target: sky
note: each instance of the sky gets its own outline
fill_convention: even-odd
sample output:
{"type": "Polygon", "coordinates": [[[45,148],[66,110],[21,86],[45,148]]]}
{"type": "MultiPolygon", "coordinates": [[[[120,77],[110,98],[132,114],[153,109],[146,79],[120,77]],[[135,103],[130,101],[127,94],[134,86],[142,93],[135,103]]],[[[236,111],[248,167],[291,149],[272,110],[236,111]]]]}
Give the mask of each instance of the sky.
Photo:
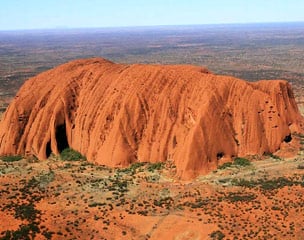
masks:
{"type": "Polygon", "coordinates": [[[178,25],[207,24],[244,23],[269,22],[304,22],[304,0],[0,0],[0,30],[35,29],[65,28],[110,27],[133,26],[178,25]]]}

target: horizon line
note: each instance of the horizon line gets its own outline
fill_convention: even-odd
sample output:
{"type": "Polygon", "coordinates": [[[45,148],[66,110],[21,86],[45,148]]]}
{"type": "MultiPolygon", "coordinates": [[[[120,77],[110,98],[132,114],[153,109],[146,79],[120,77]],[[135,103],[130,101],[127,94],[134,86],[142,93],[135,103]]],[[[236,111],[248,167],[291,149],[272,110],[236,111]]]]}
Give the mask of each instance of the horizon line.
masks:
{"type": "Polygon", "coordinates": [[[124,25],[118,26],[103,26],[97,27],[99,26],[78,27],[60,26],[56,27],[36,28],[26,28],[4,29],[0,29],[0,32],[7,32],[28,31],[42,31],[59,30],[57,31],[64,30],[74,30],[107,29],[117,29],[148,28],[152,28],[171,27],[175,27],[208,26],[221,26],[244,25],[275,24],[273,25],[282,24],[304,24],[304,21],[284,21],[280,22],[276,21],[270,21],[266,22],[242,22],[220,23],[207,23],[185,24],[178,24],[148,25],[128,25],[122,26],[124,25]]]}

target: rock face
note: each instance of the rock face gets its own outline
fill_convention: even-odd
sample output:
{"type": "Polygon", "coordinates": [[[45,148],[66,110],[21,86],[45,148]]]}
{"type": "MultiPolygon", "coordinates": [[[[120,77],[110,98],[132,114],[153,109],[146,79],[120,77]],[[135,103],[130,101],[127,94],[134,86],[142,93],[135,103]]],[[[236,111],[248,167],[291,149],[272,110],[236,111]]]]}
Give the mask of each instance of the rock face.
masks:
{"type": "Polygon", "coordinates": [[[291,140],[290,133],[300,132],[302,127],[302,119],[297,108],[290,85],[285,81],[262,81],[251,83],[232,77],[214,75],[201,67],[186,65],[130,65],[116,64],[100,58],[74,61],[45,72],[26,81],[7,110],[0,125],[0,154],[34,154],[40,159],[46,159],[53,151],[56,155],[65,148],[70,147],[80,152],[87,157],[88,161],[111,166],[126,166],[134,162],[158,162],[170,159],[174,161],[179,175],[183,178],[189,178],[209,172],[231,157],[252,154],[261,154],[278,150],[282,142],[291,140]]]}

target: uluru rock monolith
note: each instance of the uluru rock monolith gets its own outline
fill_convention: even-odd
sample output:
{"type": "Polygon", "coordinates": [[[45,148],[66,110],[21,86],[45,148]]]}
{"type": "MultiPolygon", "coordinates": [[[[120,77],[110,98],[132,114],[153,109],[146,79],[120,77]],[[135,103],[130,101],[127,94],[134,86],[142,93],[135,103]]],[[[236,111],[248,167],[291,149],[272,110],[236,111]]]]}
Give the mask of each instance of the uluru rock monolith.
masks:
{"type": "Polygon", "coordinates": [[[126,166],[134,162],[158,162],[172,160],[176,165],[178,175],[185,179],[209,172],[231,157],[274,152],[279,149],[282,142],[291,140],[291,132],[302,132],[302,118],[299,112],[289,83],[282,80],[260,81],[252,83],[232,77],[215,75],[202,67],[187,65],[151,65],[135,64],[131,65],[117,64],[101,58],[72,61],[40,74],[26,81],[6,111],[0,124],[0,155],[19,154],[34,155],[43,160],[53,153],[58,154],[66,147],[73,148],[87,157],[88,161],[113,167],[126,166]]]}

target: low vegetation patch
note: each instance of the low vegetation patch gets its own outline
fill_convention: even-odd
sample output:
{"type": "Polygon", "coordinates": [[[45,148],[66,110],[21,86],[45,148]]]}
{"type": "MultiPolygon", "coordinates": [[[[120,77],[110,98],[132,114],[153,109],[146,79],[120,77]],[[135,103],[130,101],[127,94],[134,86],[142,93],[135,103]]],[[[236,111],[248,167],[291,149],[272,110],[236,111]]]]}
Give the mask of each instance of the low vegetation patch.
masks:
{"type": "Polygon", "coordinates": [[[221,240],[225,238],[225,234],[223,233],[219,230],[215,231],[214,231],[210,234],[210,238],[214,240],[221,240]]]}
{"type": "Polygon", "coordinates": [[[129,167],[120,169],[118,169],[118,173],[134,174],[135,174],[137,170],[144,166],[147,163],[141,162],[134,162],[136,163],[132,163],[129,167]]]}
{"type": "Polygon", "coordinates": [[[231,181],[232,185],[237,186],[245,187],[249,188],[253,188],[257,186],[258,186],[258,182],[252,180],[240,179],[234,179],[231,181]]]}
{"type": "Polygon", "coordinates": [[[299,164],[297,167],[297,169],[299,169],[303,170],[304,168],[304,162],[303,164],[299,164]]]}
{"type": "Polygon", "coordinates": [[[219,166],[218,169],[225,169],[231,167],[243,167],[250,166],[251,164],[251,163],[248,159],[244,158],[236,157],[238,158],[235,158],[233,162],[227,162],[219,166]]]}
{"type": "Polygon", "coordinates": [[[40,211],[36,210],[34,204],[32,203],[28,203],[30,204],[24,204],[15,206],[15,216],[16,218],[20,218],[22,220],[34,221],[37,217],[37,214],[40,214],[40,211]]]}
{"type": "Polygon", "coordinates": [[[164,197],[158,200],[155,199],[153,203],[154,203],[155,206],[162,207],[170,208],[173,204],[174,202],[173,198],[168,196],[169,197],[164,197]]]}
{"type": "Polygon", "coordinates": [[[268,156],[272,158],[277,160],[281,160],[282,159],[278,156],[272,153],[267,153],[266,156],[268,156]]]}
{"type": "Polygon", "coordinates": [[[231,162],[227,162],[223,164],[218,167],[218,169],[225,169],[233,166],[233,163],[231,162]]]}
{"type": "Polygon", "coordinates": [[[36,234],[40,232],[39,227],[35,224],[34,224],[30,223],[32,224],[23,225],[19,226],[19,229],[15,230],[9,230],[4,233],[5,234],[1,239],[5,240],[9,240],[14,239],[12,240],[23,239],[35,239],[36,234]]]}
{"type": "Polygon", "coordinates": [[[70,148],[67,148],[63,150],[60,154],[60,158],[63,160],[71,161],[86,160],[86,159],[82,154],[77,151],[70,148]]]}
{"type": "Polygon", "coordinates": [[[164,168],[164,163],[162,162],[158,162],[156,163],[152,163],[148,165],[147,170],[150,172],[154,172],[156,170],[160,170],[164,168]]]}
{"type": "Polygon", "coordinates": [[[264,190],[272,190],[285,187],[286,186],[293,186],[294,184],[294,182],[288,179],[283,177],[278,177],[280,178],[268,180],[262,181],[260,181],[260,187],[264,190]]]}
{"type": "Polygon", "coordinates": [[[237,201],[243,202],[254,201],[252,200],[256,199],[256,195],[251,193],[245,194],[239,192],[237,193],[229,193],[229,195],[225,198],[231,202],[239,202],[237,201]]]}
{"type": "Polygon", "coordinates": [[[233,164],[237,166],[243,166],[241,167],[246,166],[252,165],[251,164],[251,163],[248,159],[244,158],[237,157],[236,159],[235,157],[233,164]]]}
{"type": "Polygon", "coordinates": [[[5,162],[11,162],[20,161],[23,157],[19,155],[16,155],[12,156],[1,156],[0,159],[5,162]]]}
{"type": "Polygon", "coordinates": [[[240,186],[250,188],[258,187],[262,189],[263,190],[269,190],[269,191],[282,188],[286,186],[301,185],[302,187],[303,183],[303,182],[298,181],[289,179],[284,177],[278,177],[280,178],[272,179],[259,179],[254,181],[254,180],[237,179],[233,181],[232,180],[232,184],[236,186],[240,186]]]}

